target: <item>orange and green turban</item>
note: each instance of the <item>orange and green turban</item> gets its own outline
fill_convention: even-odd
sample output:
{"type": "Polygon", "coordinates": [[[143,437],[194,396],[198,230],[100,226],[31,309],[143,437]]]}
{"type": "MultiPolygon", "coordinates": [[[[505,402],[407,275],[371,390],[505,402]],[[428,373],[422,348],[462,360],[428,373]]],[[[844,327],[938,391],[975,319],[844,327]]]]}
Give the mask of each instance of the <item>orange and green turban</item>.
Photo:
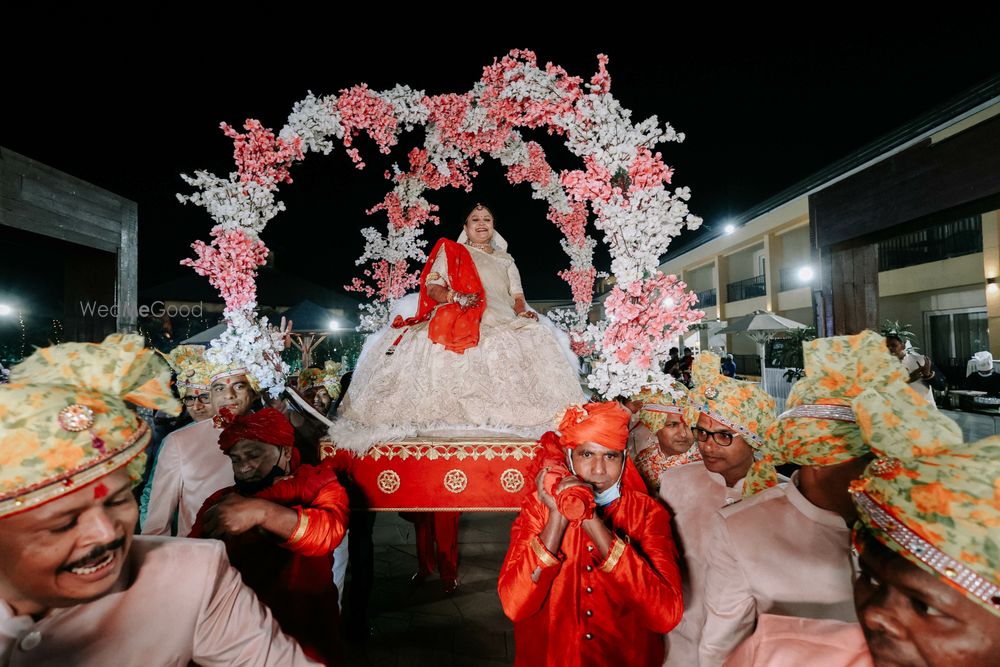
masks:
{"type": "Polygon", "coordinates": [[[639,418],[649,431],[654,434],[664,428],[669,414],[675,414],[684,417],[687,406],[687,389],[679,383],[673,383],[670,388],[646,387],[632,399],[641,402],[641,407],[638,414],[639,418]]]}
{"type": "Polygon", "coordinates": [[[748,496],[778,484],[776,466],[789,463],[807,466],[824,466],[837,464],[862,457],[871,451],[856,423],[851,401],[869,387],[879,388],[903,379],[903,367],[886,352],[883,337],[873,331],[865,331],[860,334],[817,339],[803,343],[805,376],[794,384],[786,402],[786,408],[768,429],[766,439],[760,450],[762,457],[751,467],[743,491],[748,496]]]}
{"type": "Polygon", "coordinates": [[[164,356],[176,375],[176,387],[181,398],[195,391],[204,393],[210,390],[211,375],[214,371],[213,367],[204,357],[205,347],[198,345],[178,345],[170,353],[164,356]]]}
{"type": "Polygon", "coordinates": [[[151,431],[130,404],[179,415],[181,407],[170,391],[171,370],[161,356],[143,347],[143,337],[136,335],[111,334],[102,344],[70,343],[39,349],[10,372],[10,383],[0,386],[0,517],[28,510],[64,495],[128,465],[131,473],[141,472],[151,431]]]}
{"type": "Polygon", "coordinates": [[[878,458],[869,465],[862,477],[851,484],[851,494],[859,512],[859,526],[884,545],[1000,616],[1000,437],[992,437],[973,443],[963,443],[960,428],[929,405],[901,380],[881,389],[868,389],[854,399],[853,405],[862,434],[878,458]]]}
{"type": "Polygon", "coordinates": [[[703,351],[694,360],[692,367],[692,380],[695,386],[688,394],[686,422],[692,425],[696,424],[700,414],[704,414],[723,424],[743,437],[750,446],[758,450],[763,444],[767,428],[775,418],[775,401],[758,384],[736,380],[720,374],[721,360],[717,355],[703,351]]]}

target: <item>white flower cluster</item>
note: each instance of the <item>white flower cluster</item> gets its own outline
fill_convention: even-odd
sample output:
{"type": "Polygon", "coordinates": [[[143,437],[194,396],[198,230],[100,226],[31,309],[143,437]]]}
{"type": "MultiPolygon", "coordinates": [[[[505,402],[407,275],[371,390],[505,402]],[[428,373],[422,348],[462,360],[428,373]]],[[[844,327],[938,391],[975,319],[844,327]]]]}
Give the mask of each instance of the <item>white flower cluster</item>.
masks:
{"type": "Polygon", "coordinates": [[[428,241],[422,238],[422,228],[405,227],[398,229],[391,226],[385,236],[377,229],[370,227],[360,230],[365,242],[363,254],[355,261],[358,266],[370,261],[385,260],[392,264],[409,259],[420,261],[426,260],[426,255],[423,249],[428,241]]]}
{"type": "Polygon", "coordinates": [[[313,151],[328,154],[336,147],[331,137],[342,139],[344,134],[340,116],[336,108],[337,97],[332,95],[317,99],[310,90],[306,98],[294,104],[286,125],[279,133],[279,137],[287,143],[292,143],[296,137],[301,138],[303,152],[313,151]]]}
{"type": "Polygon", "coordinates": [[[412,89],[408,86],[398,84],[393,88],[389,90],[375,93],[376,96],[393,106],[395,119],[405,132],[411,131],[416,127],[425,125],[429,115],[429,110],[422,102],[426,95],[425,91],[412,89]]]}
{"type": "Polygon", "coordinates": [[[358,331],[368,333],[372,333],[381,329],[389,323],[389,315],[391,311],[391,304],[384,301],[375,300],[371,302],[365,303],[360,306],[360,311],[358,331]]]}
{"type": "Polygon", "coordinates": [[[250,238],[256,239],[265,227],[268,221],[285,209],[284,203],[276,200],[273,192],[254,182],[239,182],[237,173],[231,173],[227,181],[205,171],[196,171],[194,177],[181,173],[181,178],[197,190],[191,195],[177,194],[178,200],[182,203],[190,203],[204,207],[215,222],[225,229],[243,229],[250,238]]]}
{"type": "Polygon", "coordinates": [[[212,341],[210,348],[206,352],[206,357],[210,362],[231,367],[245,368],[261,387],[267,389],[272,397],[277,397],[284,389],[284,383],[290,368],[282,359],[283,341],[282,335],[269,325],[266,317],[256,318],[256,304],[252,303],[241,309],[225,311],[227,329],[220,337],[212,341]]]}
{"type": "Polygon", "coordinates": [[[620,396],[632,396],[638,393],[646,386],[668,387],[672,385],[673,379],[658,368],[643,369],[635,366],[619,363],[602,358],[592,366],[592,371],[588,377],[588,385],[598,391],[601,395],[610,400],[620,396]]]}

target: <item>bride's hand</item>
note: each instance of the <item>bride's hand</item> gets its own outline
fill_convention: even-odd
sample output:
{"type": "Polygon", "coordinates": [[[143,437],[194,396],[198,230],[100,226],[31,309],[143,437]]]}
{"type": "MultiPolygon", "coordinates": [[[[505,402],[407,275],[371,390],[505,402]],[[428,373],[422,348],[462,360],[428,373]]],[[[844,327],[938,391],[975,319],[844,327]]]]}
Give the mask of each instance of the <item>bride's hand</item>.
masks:
{"type": "Polygon", "coordinates": [[[533,311],[527,310],[523,310],[516,313],[520,317],[537,321],[539,316],[533,311]]]}

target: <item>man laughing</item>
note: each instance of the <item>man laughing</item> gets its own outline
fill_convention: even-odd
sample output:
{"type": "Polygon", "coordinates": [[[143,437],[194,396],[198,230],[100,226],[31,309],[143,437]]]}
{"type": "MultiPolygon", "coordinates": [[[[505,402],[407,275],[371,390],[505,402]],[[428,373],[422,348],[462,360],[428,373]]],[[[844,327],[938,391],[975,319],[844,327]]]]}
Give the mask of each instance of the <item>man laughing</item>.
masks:
{"type": "Polygon", "coordinates": [[[0,387],[0,665],[189,665],[310,665],[298,645],[281,633],[270,614],[241,582],[219,543],[133,536],[139,511],[130,489],[141,473],[150,431],[128,403],[178,413],[180,406],[170,395],[168,366],[144,346],[140,336],[114,334],[102,344],[73,343],[42,349],[11,371],[11,383],[0,387]]]}

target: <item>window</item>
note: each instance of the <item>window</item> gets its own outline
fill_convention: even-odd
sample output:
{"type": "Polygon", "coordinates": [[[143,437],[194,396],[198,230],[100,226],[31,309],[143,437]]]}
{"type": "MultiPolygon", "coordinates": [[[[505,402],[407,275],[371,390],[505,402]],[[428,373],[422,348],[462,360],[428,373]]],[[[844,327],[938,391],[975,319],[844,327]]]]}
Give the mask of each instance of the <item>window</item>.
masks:
{"type": "Polygon", "coordinates": [[[924,312],[924,329],[926,336],[924,351],[930,355],[935,364],[947,374],[949,381],[956,383],[964,380],[967,362],[975,352],[989,349],[986,309],[981,308],[970,308],[941,311],[924,312]]]}

